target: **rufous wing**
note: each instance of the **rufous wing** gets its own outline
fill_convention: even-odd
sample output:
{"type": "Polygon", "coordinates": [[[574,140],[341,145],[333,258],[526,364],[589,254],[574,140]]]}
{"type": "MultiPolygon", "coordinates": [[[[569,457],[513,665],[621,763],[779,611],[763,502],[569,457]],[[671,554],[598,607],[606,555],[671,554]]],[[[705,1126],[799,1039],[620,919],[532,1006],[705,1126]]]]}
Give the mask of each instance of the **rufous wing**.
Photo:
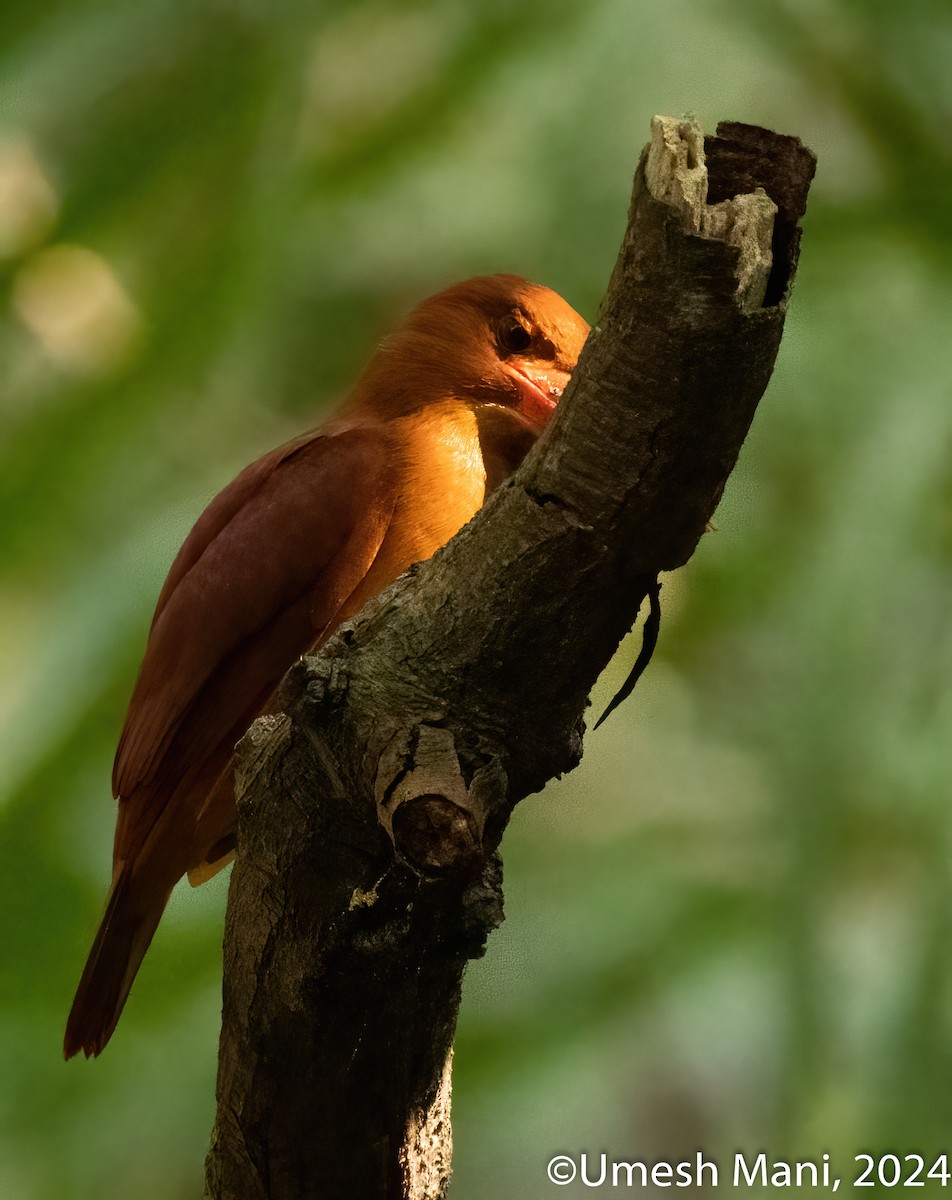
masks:
{"type": "Polygon", "coordinates": [[[396,486],[388,438],[381,426],[350,424],[305,437],[251,465],[209,505],[179,552],[160,597],[117,754],[113,780],[120,799],[111,894],[70,1011],[64,1044],[64,1055],[99,1053],[111,1035],[175,882],[188,869],[202,863],[233,810],[231,795],[210,821],[202,812],[229,765],[233,747],[296,658],[322,639],[372,568],[385,537],[395,505],[396,486]]]}
{"type": "Polygon", "coordinates": [[[385,432],[369,423],[305,437],[251,465],[211,503],[180,550],[161,595],[115,759],[114,787],[121,809],[116,845],[117,866],[136,857],[168,803],[213,782],[222,767],[211,763],[224,744],[226,755],[297,657],[313,645],[369,571],[385,536],[395,503],[392,465],[385,432]]]}

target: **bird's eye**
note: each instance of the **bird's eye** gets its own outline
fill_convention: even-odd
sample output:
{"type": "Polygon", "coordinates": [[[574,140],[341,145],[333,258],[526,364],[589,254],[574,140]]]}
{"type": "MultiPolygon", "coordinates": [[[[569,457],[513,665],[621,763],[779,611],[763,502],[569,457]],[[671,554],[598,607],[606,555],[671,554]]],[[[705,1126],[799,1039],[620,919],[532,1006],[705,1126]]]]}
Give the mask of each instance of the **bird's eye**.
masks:
{"type": "Polygon", "coordinates": [[[532,335],[520,317],[515,314],[509,314],[500,320],[497,330],[499,345],[508,353],[522,353],[529,349],[532,343],[532,335]]]}

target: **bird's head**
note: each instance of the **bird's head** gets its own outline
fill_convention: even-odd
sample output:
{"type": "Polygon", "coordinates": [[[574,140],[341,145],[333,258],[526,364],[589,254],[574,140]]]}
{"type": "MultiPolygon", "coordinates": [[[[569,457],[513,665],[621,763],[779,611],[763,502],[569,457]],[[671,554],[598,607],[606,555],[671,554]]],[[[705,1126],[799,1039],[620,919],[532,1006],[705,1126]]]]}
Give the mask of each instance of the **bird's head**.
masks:
{"type": "Polygon", "coordinates": [[[397,330],[384,341],[357,389],[396,415],[454,398],[471,406],[491,424],[507,424],[536,437],[550,417],[576,365],[589,330],[587,323],[555,292],[516,276],[503,274],[471,278],[430,297],[416,307],[397,330]]]}

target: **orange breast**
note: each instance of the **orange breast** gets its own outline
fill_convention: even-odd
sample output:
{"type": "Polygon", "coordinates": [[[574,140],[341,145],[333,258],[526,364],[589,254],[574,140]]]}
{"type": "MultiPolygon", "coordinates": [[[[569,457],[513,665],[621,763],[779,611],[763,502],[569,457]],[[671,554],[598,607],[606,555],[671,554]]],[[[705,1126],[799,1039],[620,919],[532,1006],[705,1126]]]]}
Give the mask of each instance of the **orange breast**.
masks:
{"type": "Polygon", "coordinates": [[[366,601],[392,582],[412,564],[427,559],[456,534],[480,508],[486,495],[486,475],[474,411],[459,401],[449,400],[441,404],[431,405],[421,412],[392,422],[394,465],[399,484],[396,506],[385,538],[370,570],[340,612],[337,624],[355,615],[366,601]]]}

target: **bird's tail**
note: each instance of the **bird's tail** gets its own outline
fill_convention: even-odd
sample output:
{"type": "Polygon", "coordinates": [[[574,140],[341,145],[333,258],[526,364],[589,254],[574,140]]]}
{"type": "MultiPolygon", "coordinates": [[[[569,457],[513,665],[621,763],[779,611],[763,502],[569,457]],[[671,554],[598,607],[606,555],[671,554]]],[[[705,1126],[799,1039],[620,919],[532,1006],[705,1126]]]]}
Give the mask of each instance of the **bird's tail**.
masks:
{"type": "Polygon", "coordinates": [[[67,1060],[81,1050],[89,1057],[100,1053],[113,1033],[134,980],[169,898],[171,889],[156,888],[153,880],[142,880],[127,866],[117,876],[110,891],[104,915],[83,972],[68,1019],[64,1042],[64,1055],[67,1060]]]}

